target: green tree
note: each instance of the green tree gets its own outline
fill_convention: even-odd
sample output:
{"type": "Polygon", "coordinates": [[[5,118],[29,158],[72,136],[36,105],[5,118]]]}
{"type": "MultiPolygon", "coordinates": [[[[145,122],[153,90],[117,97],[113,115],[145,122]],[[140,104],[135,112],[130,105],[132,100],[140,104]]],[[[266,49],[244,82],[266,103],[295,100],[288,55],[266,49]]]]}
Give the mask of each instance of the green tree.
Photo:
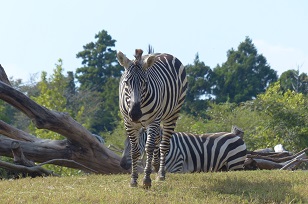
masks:
{"type": "Polygon", "coordinates": [[[244,130],[244,140],[249,150],[252,150],[264,148],[272,148],[278,144],[282,144],[287,150],[296,152],[305,148],[308,146],[308,96],[291,90],[282,91],[278,81],[269,87],[266,92],[258,95],[256,99],[239,104],[226,102],[218,104],[214,103],[210,103],[207,113],[208,118],[206,119],[186,114],[181,114],[181,115],[177,123],[176,131],[181,131],[195,133],[199,134],[209,132],[230,131],[232,125],[235,125],[244,130]]]}
{"type": "Polygon", "coordinates": [[[8,115],[6,113],[6,109],[4,101],[0,101],[0,120],[7,121],[9,120],[8,115]]]}
{"type": "Polygon", "coordinates": [[[76,77],[80,85],[80,89],[88,89],[103,92],[103,88],[108,78],[112,77],[119,78],[123,69],[118,63],[116,59],[116,51],[111,48],[115,46],[116,40],[112,39],[112,37],[104,30],[95,35],[96,42],[91,42],[83,46],[83,51],[79,52],[76,56],[82,59],[82,63],[83,67],[76,69],[76,77]]]}
{"type": "MultiPolygon", "coordinates": [[[[76,102],[74,99],[78,93],[74,91],[75,85],[72,84],[74,80],[72,78],[73,74],[69,72],[67,77],[63,73],[63,64],[61,59],[59,59],[55,69],[53,70],[53,74],[49,77],[47,77],[47,72],[43,71],[41,74],[41,80],[37,84],[38,94],[29,98],[35,101],[39,104],[49,109],[56,111],[69,113],[71,117],[72,117],[83,125],[86,126],[84,121],[80,120],[80,119],[84,113],[84,108],[82,103],[77,106],[77,103],[68,102],[71,100],[76,102]]],[[[31,129],[33,134],[41,138],[52,139],[58,140],[59,139],[65,139],[62,135],[43,129],[37,129],[32,126],[31,129]]]]}
{"type": "Polygon", "coordinates": [[[288,149],[292,151],[297,151],[302,149],[308,146],[308,127],[308,98],[301,93],[297,93],[294,91],[289,90],[285,91],[282,91],[279,82],[276,82],[263,94],[258,95],[255,104],[260,113],[264,115],[267,120],[263,120],[263,123],[258,126],[258,137],[263,137],[267,143],[271,145],[275,145],[280,143],[284,145],[288,149]]]}
{"type": "Polygon", "coordinates": [[[297,70],[292,69],[294,70],[289,70],[282,73],[279,79],[282,90],[286,91],[287,90],[295,91],[298,93],[308,94],[308,75],[305,73],[303,73],[299,74],[299,69],[297,70]]]}
{"type": "MultiPolygon", "coordinates": [[[[47,76],[47,72],[43,71],[41,74],[41,80],[42,81],[38,82],[39,95],[30,98],[35,101],[39,104],[49,109],[62,112],[68,112],[66,107],[67,101],[64,95],[66,89],[68,85],[66,78],[63,74],[62,61],[63,60],[59,59],[59,64],[57,64],[53,74],[48,80],[47,76]]],[[[54,140],[64,139],[64,137],[59,134],[43,129],[37,129],[33,127],[31,129],[33,133],[38,137],[48,139],[56,139],[54,140]]]]}
{"type": "Polygon", "coordinates": [[[299,76],[299,83],[300,81],[298,92],[305,94],[308,94],[308,77],[307,73],[301,73],[299,76]]]}
{"type": "MultiPolygon", "coordinates": [[[[69,73],[67,77],[63,74],[63,70],[64,71],[61,58],[59,59],[55,69],[53,70],[53,74],[49,77],[47,77],[47,72],[41,72],[41,80],[37,84],[38,92],[39,92],[37,96],[32,96],[31,99],[35,101],[39,104],[49,109],[56,111],[63,112],[67,112],[74,118],[79,122],[78,119],[83,113],[84,107],[82,107],[78,110],[74,110],[70,109],[71,105],[68,102],[67,96],[74,93],[71,92],[74,87],[72,84],[72,74],[69,73]]],[[[65,139],[65,137],[57,133],[44,129],[36,129],[32,123],[29,128],[31,133],[36,136],[40,138],[48,139],[59,140],[65,139]]],[[[79,173],[77,170],[71,169],[64,167],[60,167],[49,164],[47,168],[57,172],[57,173],[62,174],[69,175],[79,173]]]]}
{"type": "Polygon", "coordinates": [[[94,114],[89,119],[90,128],[89,129],[93,132],[97,134],[106,131],[113,131],[119,122],[120,121],[118,104],[119,104],[118,94],[119,86],[119,79],[117,78],[109,78],[106,82],[102,88],[106,90],[102,93],[97,93],[98,98],[97,108],[94,114]]]}
{"type": "Polygon", "coordinates": [[[211,75],[212,71],[209,66],[206,66],[203,61],[202,63],[199,59],[199,57],[198,53],[197,53],[193,63],[194,64],[185,66],[187,75],[188,85],[188,89],[184,105],[183,106],[182,110],[189,114],[192,114],[196,116],[199,115],[205,116],[203,114],[208,106],[208,100],[210,96],[209,94],[210,90],[210,84],[209,79],[211,75]],[[204,110],[204,112],[201,111],[204,110]]]}
{"type": "Polygon", "coordinates": [[[82,47],[85,49],[77,54],[77,58],[81,58],[84,66],[76,70],[76,77],[80,85],[80,91],[92,92],[94,95],[99,97],[100,99],[95,106],[97,107],[96,112],[88,117],[88,123],[91,131],[97,134],[103,131],[109,131],[113,130],[120,119],[118,115],[119,108],[118,107],[118,86],[121,73],[123,69],[118,63],[116,59],[116,51],[111,48],[115,46],[116,39],[115,41],[104,29],[95,35],[96,42],[91,42],[82,47]]]}
{"type": "Polygon", "coordinates": [[[213,93],[216,97],[216,102],[224,102],[228,101],[237,103],[253,99],[259,94],[264,92],[270,83],[277,81],[277,74],[267,63],[266,58],[262,54],[258,54],[256,49],[250,38],[246,37],[245,41],[238,46],[238,50],[234,50],[232,49],[227,52],[227,61],[220,66],[219,65],[213,69],[213,77],[211,77],[212,89],[213,93]]]}

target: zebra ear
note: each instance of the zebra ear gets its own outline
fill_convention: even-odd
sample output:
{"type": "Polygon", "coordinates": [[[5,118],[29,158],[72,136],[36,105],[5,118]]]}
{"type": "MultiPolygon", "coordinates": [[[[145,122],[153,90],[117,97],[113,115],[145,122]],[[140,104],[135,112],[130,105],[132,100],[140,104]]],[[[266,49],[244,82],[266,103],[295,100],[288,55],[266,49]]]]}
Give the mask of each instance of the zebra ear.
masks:
{"type": "Polygon", "coordinates": [[[120,51],[117,52],[117,57],[119,64],[125,68],[125,69],[129,67],[132,62],[120,51]]]}
{"type": "Polygon", "coordinates": [[[145,70],[152,66],[155,62],[156,60],[156,56],[155,55],[151,55],[144,61],[143,66],[143,67],[145,70]]]}

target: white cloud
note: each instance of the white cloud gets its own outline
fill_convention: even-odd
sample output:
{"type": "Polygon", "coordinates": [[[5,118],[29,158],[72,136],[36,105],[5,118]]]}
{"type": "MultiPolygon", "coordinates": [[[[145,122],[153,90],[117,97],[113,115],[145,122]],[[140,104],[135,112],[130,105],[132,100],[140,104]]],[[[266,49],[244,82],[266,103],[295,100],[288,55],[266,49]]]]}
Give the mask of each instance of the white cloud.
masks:
{"type": "Polygon", "coordinates": [[[293,47],[289,47],[281,45],[274,45],[263,40],[254,40],[253,42],[255,45],[258,51],[258,53],[263,54],[271,68],[277,71],[278,75],[280,75],[285,71],[292,69],[296,69],[299,68],[300,73],[304,72],[307,73],[308,71],[308,53],[305,53],[301,50],[293,47]]]}

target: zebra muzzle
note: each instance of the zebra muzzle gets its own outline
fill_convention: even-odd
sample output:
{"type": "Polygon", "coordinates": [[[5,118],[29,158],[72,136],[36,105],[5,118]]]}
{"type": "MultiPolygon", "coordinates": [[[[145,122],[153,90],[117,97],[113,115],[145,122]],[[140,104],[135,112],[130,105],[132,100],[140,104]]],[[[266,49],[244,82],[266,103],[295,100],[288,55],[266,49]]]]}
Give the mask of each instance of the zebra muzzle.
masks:
{"type": "Polygon", "coordinates": [[[132,104],[132,107],[130,111],[129,110],[129,115],[132,121],[134,122],[138,122],[141,117],[142,117],[142,113],[140,105],[140,103],[134,103],[136,104],[132,104]]]}
{"type": "Polygon", "coordinates": [[[131,168],[131,162],[128,162],[126,157],[123,157],[120,162],[120,166],[124,169],[127,170],[131,168]]]}

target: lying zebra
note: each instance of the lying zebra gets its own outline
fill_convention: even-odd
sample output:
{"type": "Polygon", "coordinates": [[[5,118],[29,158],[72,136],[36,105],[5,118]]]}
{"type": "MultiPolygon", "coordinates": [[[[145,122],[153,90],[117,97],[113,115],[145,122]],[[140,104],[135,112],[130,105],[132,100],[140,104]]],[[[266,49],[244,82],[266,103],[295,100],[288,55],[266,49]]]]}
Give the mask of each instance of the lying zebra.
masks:
{"type": "MultiPolygon", "coordinates": [[[[225,132],[210,133],[198,135],[180,132],[174,133],[170,141],[170,149],[166,157],[166,171],[172,173],[179,172],[177,173],[198,172],[210,172],[234,170],[239,170],[243,169],[245,158],[246,160],[246,146],[242,138],[243,132],[236,127],[233,127],[231,133],[225,132]]],[[[128,137],[125,142],[125,147],[120,164],[122,168],[127,169],[131,168],[130,143],[128,137]]],[[[146,132],[142,129],[140,133],[139,143],[141,156],[144,153],[147,136],[146,132]]],[[[153,164],[158,163],[154,161],[153,164]]]]}

